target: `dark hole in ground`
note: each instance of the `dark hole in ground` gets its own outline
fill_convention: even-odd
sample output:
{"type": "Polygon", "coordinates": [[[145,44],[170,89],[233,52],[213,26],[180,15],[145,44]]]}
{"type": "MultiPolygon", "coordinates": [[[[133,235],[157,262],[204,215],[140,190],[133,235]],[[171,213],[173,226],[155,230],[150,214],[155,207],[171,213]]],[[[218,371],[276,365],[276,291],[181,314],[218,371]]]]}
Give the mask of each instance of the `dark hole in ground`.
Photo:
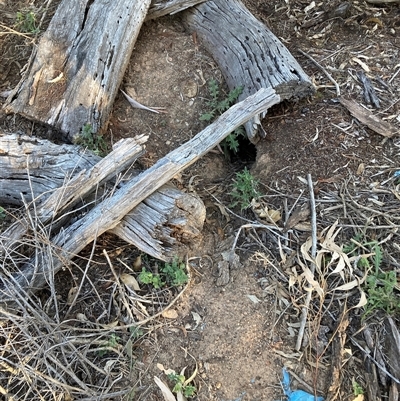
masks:
{"type": "Polygon", "coordinates": [[[257,153],[256,146],[252,143],[249,140],[246,135],[238,135],[237,140],[239,144],[238,149],[236,153],[228,149],[229,159],[231,163],[239,163],[249,167],[255,162],[257,153]]]}

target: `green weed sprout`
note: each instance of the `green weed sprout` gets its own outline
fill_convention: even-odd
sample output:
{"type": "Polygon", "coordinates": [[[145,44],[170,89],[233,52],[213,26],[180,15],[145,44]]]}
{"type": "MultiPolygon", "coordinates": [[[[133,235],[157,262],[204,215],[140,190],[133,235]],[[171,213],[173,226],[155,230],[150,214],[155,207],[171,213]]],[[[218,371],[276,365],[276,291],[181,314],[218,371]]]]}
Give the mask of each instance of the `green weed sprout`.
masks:
{"type": "Polygon", "coordinates": [[[36,25],[36,16],[34,12],[30,11],[26,12],[22,12],[18,11],[16,17],[17,22],[17,26],[22,32],[27,33],[36,34],[39,32],[39,28],[36,25]]]}
{"type": "Polygon", "coordinates": [[[162,272],[165,274],[167,282],[169,282],[173,286],[180,286],[187,283],[188,277],[185,271],[185,263],[181,262],[176,258],[170,263],[165,263],[164,267],[162,268],[162,272]]]}
{"type": "Polygon", "coordinates": [[[186,379],[184,375],[180,375],[175,373],[170,373],[169,375],[168,373],[168,377],[174,384],[174,388],[173,386],[172,392],[178,393],[181,392],[184,396],[185,397],[190,398],[188,397],[193,397],[196,391],[196,387],[188,384],[185,385],[185,383],[186,379]]]}
{"type": "Polygon", "coordinates": [[[352,380],[353,394],[356,396],[363,394],[364,394],[364,391],[362,387],[358,382],[353,379],[352,380]]]}
{"type": "Polygon", "coordinates": [[[80,145],[87,148],[92,151],[97,155],[102,157],[107,154],[107,146],[104,140],[103,136],[94,133],[91,124],[88,123],[83,126],[79,135],[76,140],[76,144],[80,145]]]}
{"type": "Polygon", "coordinates": [[[141,272],[138,277],[140,282],[144,284],[149,284],[153,286],[154,288],[158,289],[162,287],[165,283],[162,280],[159,274],[155,274],[149,271],[147,271],[145,267],[143,267],[141,272]]]}
{"type": "Polygon", "coordinates": [[[153,273],[150,271],[148,271],[144,266],[138,277],[139,281],[144,284],[149,284],[158,289],[162,287],[167,284],[177,287],[187,283],[188,281],[188,276],[185,270],[185,263],[179,261],[176,257],[172,262],[163,264],[165,265],[161,269],[161,273],[153,273]]]}
{"type": "Polygon", "coordinates": [[[232,192],[230,193],[234,201],[231,204],[232,207],[239,206],[241,210],[247,209],[251,204],[253,198],[257,199],[261,195],[258,191],[259,182],[253,176],[246,168],[240,172],[236,173],[236,179],[234,180],[232,192]]]}
{"type": "Polygon", "coordinates": [[[112,333],[109,338],[104,344],[102,348],[100,349],[99,354],[101,357],[107,354],[108,353],[110,349],[114,349],[117,348],[118,345],[121,338],[119,337],[114,333],[112,333]]]}
{"type": "Polygon", "coordinates": [[[400,312],[400,298],[396,292],[397,280],[396,270],[386,271],[382,271],[383,251],[381,247],[376,241],[368,242],[363,242],[363,234],[358,234],[352,244],[343,248],[346,253],[349,254],[355,251],[357,245],[354,243],[357,242],[374,254],[369,258],[362,257],[358,262],[358,267],[367,271],[372,269],[365,280],[364,287],[367,297],[367,303],[364,308],[363,319],[380,310],[389,315],[392,315],[400,312]]]}
{"type": "MultiPolygon", "coordinates": [[[[222,114],[229,109],[243,91],[243,87],[241,86],[235,88],[228,93],[227,97],[221,100],[220,97],[220,92],[217,80],[213,79],[209,81],[209,91],[211,98],[207,105],[209,107],[209,111],[201,115],[200,120],[210,122],[222,114]]],[[[230,134],[223,140],[221,144],[224,149],[225,156],[227,153],[227,148],[236,153],[238,152],[239,146],[238,138],[240,135],[244,135],[244,131],[243,127],[238,127],[234,132],[230,134]]]]}

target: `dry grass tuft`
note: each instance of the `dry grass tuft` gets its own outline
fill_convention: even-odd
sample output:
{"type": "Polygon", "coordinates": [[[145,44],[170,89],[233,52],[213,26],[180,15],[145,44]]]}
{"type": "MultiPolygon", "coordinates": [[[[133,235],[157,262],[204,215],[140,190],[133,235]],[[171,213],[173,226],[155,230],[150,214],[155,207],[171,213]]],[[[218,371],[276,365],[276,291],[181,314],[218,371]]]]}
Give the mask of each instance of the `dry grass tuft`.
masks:
{"type": "MultiPolygon", "coordinates": [[[[12,309],[3,303],[0,309],[0,393],[8,400],[73,400],[132,399],[142,373],[141,368],[134,351],[151,329],[152,322],[174,303],[188,287],[189,282],[179,293],[177,289],[167,291],[151,292],[146,295],[140,295],[120,280],[121,272],[130,268],[126,265],[121,267],[117,252],[105,252],[96,255],[96,243],[89,249],[87,258],[80,257],[73,262],[65,262],[65,272],[54,277],[51,273],[47,278],[47,288],[38,292],[24,293],[14,280],[22,265],[26,265],[32,255],[42,253],[48,261],[61,257],[61,253],[53,247],[48,238],[50,230],[32,225],[29,230],[29,237],[25,236],[19,245],[8,248],[1,247],[1,258],[0,293],[9,295],[13,287],[12,309]],[[89,272],[101,265],[102,269],[99,278],[89,272]]],[[[0,245],[9,240],[0,233],[0,245]]],[[[27,221],[38,221],[33,217],[27,221]]]]}

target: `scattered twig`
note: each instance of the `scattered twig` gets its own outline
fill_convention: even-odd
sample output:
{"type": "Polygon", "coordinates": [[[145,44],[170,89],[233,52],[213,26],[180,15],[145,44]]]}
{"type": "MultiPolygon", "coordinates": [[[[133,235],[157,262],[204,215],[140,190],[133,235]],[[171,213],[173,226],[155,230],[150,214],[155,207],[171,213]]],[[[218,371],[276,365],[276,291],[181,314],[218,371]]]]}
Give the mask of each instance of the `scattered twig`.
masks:
{"type": "Polygon", "coordinates": [[[146,110],[157,114],[162,113],[166,113],[163,108],[157,108],[155,107],[151,108],[143,105],[134,99],[126,93],[121,89],[121,91],[132,107],[135,108],[146,110]]]}
{"type": "Polygon", "coordinates": [[[353,344],[357,346],[365,355],[367,357],[380,369],[394,381],[399,384],[400,384],[400,379],[398,379],[391,374],[385,367],[380,364],[371,356],[370,352],[365,350],[355,339],[354,337],[350,337],[351,340],[353,344]]]}
{"type": "Polygon", "coordinates": [[[379,99],[376,94],[375,90],[372,84],[370,79],[367,77],[363,71],[359,71],[357,74],[360,80],[364,87],[364,97],[366,102],[371,104],[376,108],[380,108],[380,103],[379,99]]]}
{"type": "Polygon", "coordinates": [[[299,52],[311,60],[317,67],[321,69],[321,70],[327,77],[335,86],[337,97],[340,97],[341,94],[339,85],[338,84],[328,72],[325,68],[320,65],[314,58],[305,52],[300,49],[298,49],[299,52]]]}
{"type": "MultiPolygon", "coordinates": [[[[312,232],[312,241],[311,256],[314,261],[315,257],[316,257],[317,237],[316,208],[314,195],[314,191],[312,179],[310,174],[308,174],[307,177],[309,187],[310,197],[311,218],[312,232]]],[[[308,291],[304,307],[302,309],[302,313],[300,322],[300,326],[297,340],[296,345],[296,350],[299,351],[301,347],[302,343],[307,320],[308,312],[309,305],[311,300],[312,291],[308,291]]],[[[315,263],[311,263],[310,270],[313,275],[315,271],[315,263]]]]}

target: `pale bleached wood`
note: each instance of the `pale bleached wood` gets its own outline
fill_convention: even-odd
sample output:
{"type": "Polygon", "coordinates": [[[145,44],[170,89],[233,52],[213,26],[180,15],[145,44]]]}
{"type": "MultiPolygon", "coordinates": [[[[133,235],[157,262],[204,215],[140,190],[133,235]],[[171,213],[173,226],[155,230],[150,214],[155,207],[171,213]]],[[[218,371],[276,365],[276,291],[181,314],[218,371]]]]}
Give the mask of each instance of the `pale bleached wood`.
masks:
{"type": "MultiPolygon", "coordinates": [[[[190,8],[182,13],[182,21],[188,30],[194,32],[213,57],[221,70],[228,85],[231,90],[236,87],[243,86],[243,91],[239,98],[241,100],[256,92],[259,88],[274,88],[282,99],[296,99],[309,96],[314,92],[314,88],[308,76],[288,50],[282,43],[265,25],[255,18],[239,0],[210,0],[190,8]]],[[[264,116],[263,112],[245,124],[246,133],[251,141],[255,143],[263,133],[260,121],[264,116]]]]}
{"type": "Polygon", "coordinates": [[[3,232],[0,236],[0,255],[10,254],[23,242],[23,238],[29,230],[35,231],[51,222],[51,231],[55,231],[60,223],[55,223],[64,213],[71,211],[78,202],[94,191],[103,183],[111,179],[131,166],[144,151],[144,145],[149,136],[142,135],[131,138],[123,139],[116,143],[112,152],[102,159],[83,150],[76,146],[66,145],[56,145],[46,140],[36,139],[26,136],[7,135],[0,138],[0,165],[2,169],[0,175],[0,200],[5,193],[4,201],[8,200],[11,194],[15,205],[18,192],[21,188],[24,194],[19,196],[18,206],[25,204],[29,209],[25,215],[21,217],[3,232]],[[43,181],[48,181],[53,188],[42,192],[43,188],[43,181]],[[13,185],[18,176],[18,186],[13,185]]]}
{"type": "Polygon", "coordinates": [[[282,100],[272,88],[267,89],[261,89],[255,94],[233,106],[213,123],[189,141],[173,151],[159,161],[149,169],[129,181],[121,188],[115,191],[114,195],[97,205],[81,219],[68,227],[51,239],[52,246],[37,251],[36,257],[20,268],[20,273],[11,275],[12,277],[0,276],[3,285],[0,288],[0,304],[10,303],[15,304],[15,294],[34,292],[45,285],[51,275],[57,273],[65,264],[69,260],[97,237],[103,233],[116,227],[127,214],[142,201],[171,179],[213,148],[231,132],[254,116],[266,110],[282,100]]]}
{"type": "MultiPolygon", "coordinates": [[[[137,146],[144,144],[148,138],[144,136],[139,136],[133,139],[121,140],[114,146],[114,150],[103,160],[98,156],[80,146],[65,144],[58,145],[46,140],[25,135],[11,134],[7,135],[0,133],[0,204],[19,206],[23,205],[22,196],[25,203],[29,203],[34,199],[37,208],[42,207],[41,215],[53,214],[57,215],[62,212],[60,200],[62,199],[67,207],[78,199],[83,197],[97,185],[110,179],[110,175],[114,176],[125,169],[134,162],[136,155],[131,153],[138,150],[137,146]],[[98,171],[94,171],[91,178],[86,175],[88,170],[98,163],[98,171]],[[58,190],[58,189],[68,182],[68,187],[58,190]],[[79,171],[81,177],[75,177],[79,171]],[[47,201],[47,207],[42,203],[47,201]],[[117,150],[120,145],[124,146],[117,150]]],[[[141,147],[140,151],[145,149],[141,147]]]]}
{"type": "MultiPolygon", "coordinates": [[[[22,190],[26,194],[34,193],[34,196],[24,196],[27,205],[34,200],[26,214],[4,231],[0,236],[0,255],[15,253],[17,248],[24,243],[24,237],[28,231],[38,231],[41,227],[54,232],[76,215],[77,204],[81,199],[85,202],[77,207],[88,210],[93,206],[87,196],[94,191],[96,196],[92,193],[93,202],[97,202],[115,187],[116,183],[108,183],[108,190],[100,185],[121,173],[120,181],[133,174],[125,171],[142,152],[147,137],[141,136],[121,140],[114,145],[114,150],[103,159],[72,145],[55,145],[48,141],[24,136],[8,135],[0,137],[0,199],[0,204],[6,206],[7,199],[19,200],[15,205],[20,206],[24,204],[18,191],[22,190]],[[43,188],[42,181],[47,178],[53,186],[58,185],[59,188],[40,193],[43,188]],[[18,175],[18,186],[13,185],[18,175]]],[[[153,257],[164,260],[177,256],[184,257],[194,239],[199,237],[205,218],[205,206],[196,195],[186,194],[170,185],[154,193],[123,218],[122,222],[112,231],[117,235],[153,257]]]]}
{"type": "Polygon", "coordinates": [[[123,77],[139,32],[150,5],[150,0],[121,0],[117,1],[99,0],[62,0],[50,24],[33,53],[27,72],[7,100],[5,107],[6,112],[18,113],[29,118],[51,125],[64,133],[66,139],[73,141],[85,124],[90,124],[93,132],[97,133],[106,126],[113,103],[123,77]]]}
{"type": "Polygon", "coordinates": [[[207,0],[152,0],[146,19],[147,20],[158,18],[165,15],[172,15],[184,10],[188,8],[206,1],[207,0]]]}
{"type": "Polygon", "coordinates": [[[372,112],[362,107],[357,103],[353,100],[346,99],[341,96],[340,103],[345,107],[346,107],[351,114],[362,123],[375,132],[381,135],[389,138],[392,137],[400,132],[395,126],[388,122],[383,120],[376,115],[372,112]]]}
{"type": "Polygon", "coordinates": [[[158,259],[167,261],[176,258],[184,259],[191,247],[200,237],[206,215],[206,209],[200,198],[194,194],[185,193],[168,184],[163,186],[139,204],[114,228],[109,231],[135,246],[144,252],[158,259]]]}

